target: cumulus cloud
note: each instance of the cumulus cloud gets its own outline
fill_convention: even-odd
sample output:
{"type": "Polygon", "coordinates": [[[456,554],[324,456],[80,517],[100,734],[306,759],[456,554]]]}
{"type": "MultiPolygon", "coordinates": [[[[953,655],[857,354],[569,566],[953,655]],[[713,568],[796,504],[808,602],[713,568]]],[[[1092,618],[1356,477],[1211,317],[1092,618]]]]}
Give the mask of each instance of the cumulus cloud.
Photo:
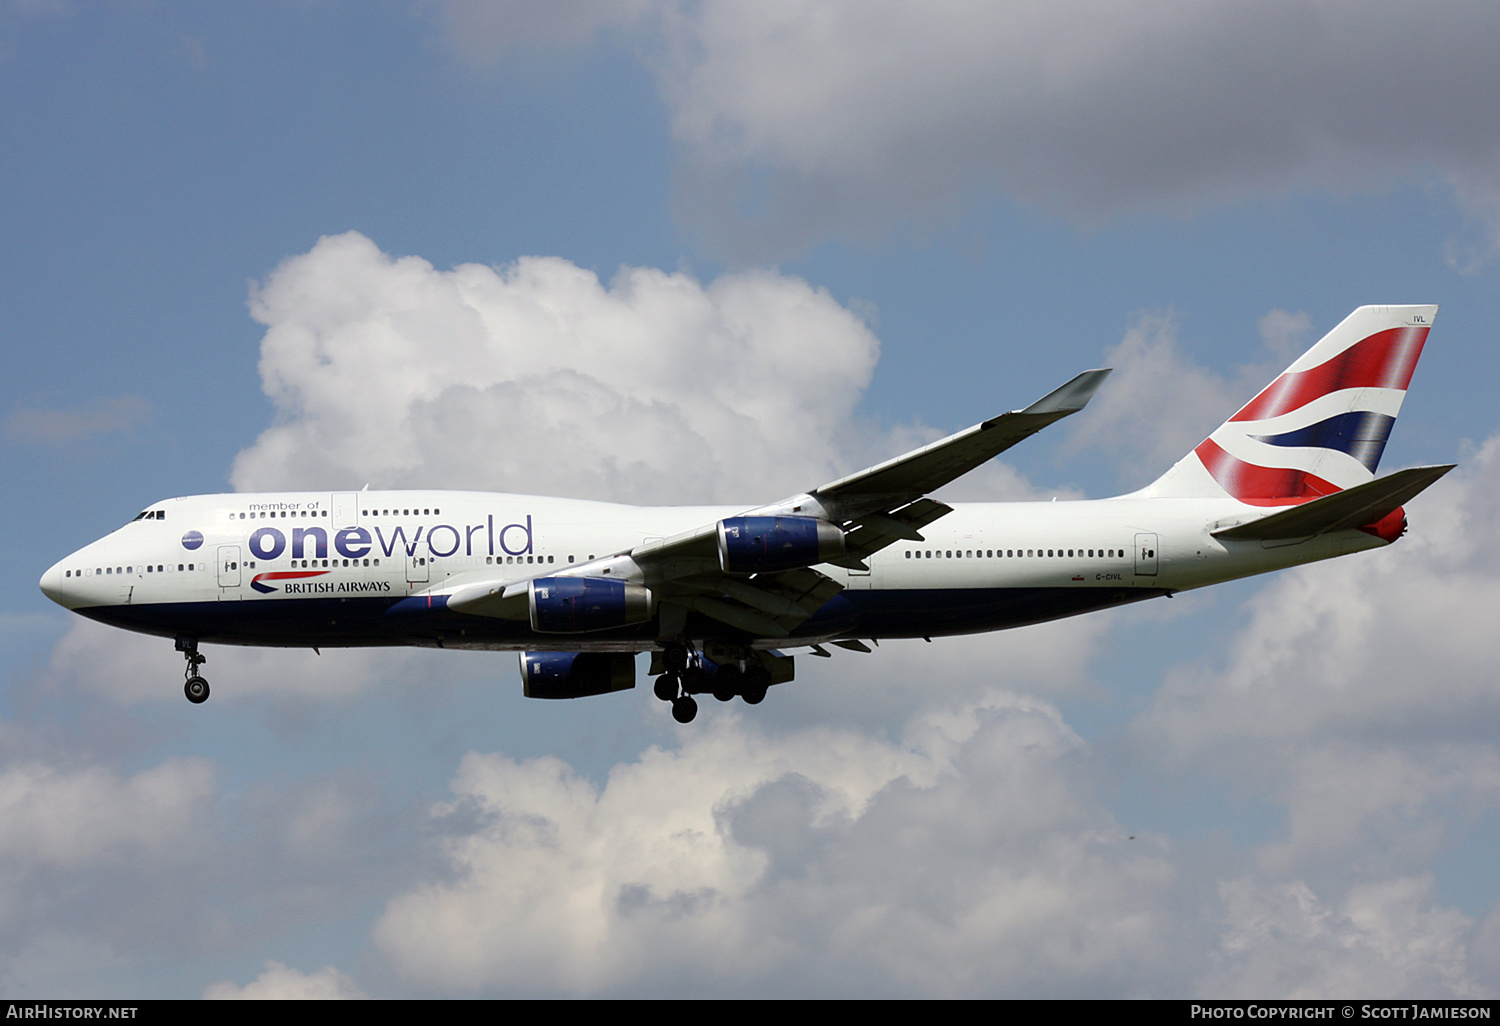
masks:
{"type": "Polygon", "coordinates": [[[1308,315],[1272,309],[1258,323],[1264,350],[1244,353],[1249,359],[1229,378],[1202,366],[1191,357],[1191,343],[1182,338],[1182,322],[1174,311],[1138,314],[1120,342],[1105,353],[1105,363],[1114,369],[1106,386],[1077,418],[1070,441],[1072,450],[1096,449],[1116,456],[1122,480],[1131,488],[1143,486],[1178,461],[1295,358],[1312,342],[1308,315]]]}
{"type": "Polygon", "coordinates": [[[1153,715],[1164,735],[1183,751],[1220,745],[1225,737],[1303,739],[1337,737],[1371,740],[1488,739],[1500,721],[1500,698],[1493,687],[1493,639],[1487,626],[1500,598],[1500,556],[1493,527],[1500,519],[1500,437],[1491,437],[1452,473],[1408,506],[1409,534],[1390,548],[1323,563],[1280,576],[1249,602],[1244,623],[1219,672],[1186,669],[1164,687],[1153,715]]]}
{"type": "Polygon", "coordinates": [[[556,758],[516,761],[500,754],[469,754],[452,783],[456,799],[433,808],[447,865],[389,901],[374,941],[407,987],[418,993],[535,995],[648,994],[1069,996],[1479,996],[1490,991],[1485,926],[1435,900],[1431,877],[1363,864],[1314,886],[1306,876],[1205,854],[1161,835],[1127,831],[1104,805],[1111,771],[1045,701],[993,690],[976,703],[927,708],[893,740],[865,731],[804,727],[767,734],[735,714],[694,725],[674,752],[655,748],[615,766],[598,786],[556,758]]]}
{"type": "Polygon", "coordinates": [[[211,984],[204,989],[204,999],[225,1000],[319,1000],[356,999],[366,997],[352,979],[330,966],[325,966],[309,975],[275,961],[267,960],[264,970],[256,979],[242,987],[228,981],[211,984]]]}
{"type": "Polygon", "coordinates": [[[554,758],[517,762],[500,755],[469,755],[452,784],[458,799],[435,810],[438,821],[459,820],[445,846],[452,875],[426,882],[391,900],[375,940],[400,972],[421,990],[523,993],[650,993],[667,984],[764,994],[1011,993],[1065,979],[1074,993],[1130,987],[1144,952],[1161,944],[1160,902],[1174,875],[1158,841],[1131,841],[1081,783],[1081,744],[1052,707],[1033,699],[998,693],[977,704],[921,717],[898,743],[847,731],[805,729],[769,738],[728,717],[687,735],[677,751],[654,749],[615,767],[604,787],[595,787],[554,758]]]}
{"type": "Polygon", "coordinates": [[[1126,332],[1120,343],[1106,353],[1105,362],[1114,369],[1106,386],[1080,416],[1069,445],[1075,449],[1096,449],[1122,458],[1121,475],[1139,487],[1166,470],[1217,426],[1233,408],[1230,387],[1221,377],[1186,358],[1179,341],[1179,322],[1172,313],[1140,315],[1126,332]]]}
{"type": "Polygon", "coordinates": [[[125,779],[102,766],[68,770],[42,762],[29,762],[0,771],[0,848],[10,866],[39,865],[73,869],[104,857],[155,858],[181,851],[189,839],[196,815],[213,790],[213,767],[202,759],[175,759],[125,779]]]}
{"type": "MultiPolygon", "coordinates": [[[[1093,664],[1110,653],[1118,613],[1100,614],[997,633],[937,639],[930,643],[920,640],[887,640],[869,655],[841,652],[831,659],[797,655],[797,682],[791,689],[778,689],[753,715],[756,720],[774,722],[787,729],[809,722],[846,725],[879,734],[895,723],[932,713],[936,706],[979,702],[986,693],[997,689],[1055,700],[1096,693],[1100,683],[1093,664]]],[[[712,704],[700,716],[713,711],[712,704]]]]}
{"type": "MultiPolygon", "coordinates": [[[[1500,113],[1492,101],[1500,82],[1487,42],[1500,30],[1500,13],[1486,5],[1300,0],[1253,5],[1185,0],[1141,6],[1090,0],[984,3],[956,0],[917,7],[894,0],[783,2],[656,0],[642,54],[657,75],[682,152],[685,219],[724,246],[777,252],[833,234],[876,232],[899,220],[948,212],[978,192],[992,191],[1088,221],[1135,209],[1186,210],[1261,193],[1321,189],[1342,193],[1428,177],[1434,167],[1497,239],[1496,170],[1500,162],[1500,113]]],[[[515,17],[515,5],[462,2],[446,9],[463,53],[487,58],[527,34],[544,43],[589,39],[605,20],[590,6],[565,17],[515,17]]],[[[638,5],[609,20],[641,19],[638,5]]]]}
{"type": "Polygon", "coordinates": [[[7,724],[6,760],[0,771],[0,986],[10,992],[77,994],[84,980],[126,980],[132,951],[172,946],[176,938],[199,930],[180,893],[200,859],[215,847],[211,815],[217,795],[214,765],[201,758],[172,758],[130,774],[103,763],[73,759],[7,724]]]}
{"type": "Polygon", "coordinates": [[[266,327],[260,370],[279,421],[236,460],[232,478],[237,488],[421,485],[555,493],[659,503],[704,500],[761,502],[826,481],[846,468],[839,449],[878,356],[878,341],[862,320],[825,293],[796,278],[765,271],[732,272],[704,286],[687,274],[624,267],[607,286],[594,273],[559,258],[527,257],[501,269],[469,264],[441,272],[417,257],[390,258],[357,232],[323,239],[309,253],[285,261],[253,296],[252,312],[266,327]]]}
{"type": "Polygon", "coordinates": [[[1373,998],[1423,997],[1436,994],[1475,998],[1494,992],[1477,973],[1466,949],[1474,937],[1474,923],[1456,910],[1433,907],[1430,878],[1399,878],[1353,887],[1338,907],[1329,907],[1302,881],[1268,885],[1245,878],[1225,882],[1220,889],[1228,924],[1215,951],[1215,970],[1203,984],[1203,996],[1248,999],[1275,995],[1289,999],[1336,998],[1356,994],[1373,998]]]}
{"type": "Polygon", "coordinates": [[[1430,870],[1476,819],[1500,814],[1500,757],[1493,740],[1500,725],[1500,697],[1494,688],[1492,611],[1500,601],[1500,566],[1494,527],[1500,512],[1500,438],[1490,438],[1446,479],[1409,505],[1410,534],[1392,547],[1280,575],[1245,605],[1243,623],[1220,658],[1173,670],[1136,726],[1141,747],[1186,772],[1232,780],[1237,792],[1261,794],[1286,812],[1278,832],[1252,849],[1256,886],[1226,883],[1223,897],[1232,915],[1244,920],[1228,937],[1274,932],[1297,941],[1281,955],[1242,956],[1228,939],[1221,955],[1241,982],[1214,985],[1225,993],[1301,993],[1494,993],[1473,959],[1495,960],[1485,929],[1433,900],[1430,870]],[[1350,988],[1347,974],[1374,984],[1377,989],[1350,988]]]}
{"type": "MultiPolygon", "coordinates": [[[[191,959],[257,953],[268,937],[315,922],[344,919],[412,873],[406,850],[390,841],[401,814],[384,807],[371,775],[350,767],[328,776],[309,772],[290,782],[255,781],[242,791],[221,789],[218,779],[238,771],[201,757],[173,757],[127,772],[101,759],[82,760],[73,753],[88,746],[87,731],[37,730],[0,722],[0,909],[0,989],[7,993],[44,993],[58,996],[151,991],[153,975],[161,964],[179,966],[194,991],[202,986],[191,959]]],[[[350,980],[328,968],[306,975],[269,963],[265,973],[242,989],[228,983],[211,986],[214,996],[360,996],[350,980]]],[[[117,716],[109,724],[110,741],[125,748],[140,744],[140,719],[122,724],[117,716]]]]}

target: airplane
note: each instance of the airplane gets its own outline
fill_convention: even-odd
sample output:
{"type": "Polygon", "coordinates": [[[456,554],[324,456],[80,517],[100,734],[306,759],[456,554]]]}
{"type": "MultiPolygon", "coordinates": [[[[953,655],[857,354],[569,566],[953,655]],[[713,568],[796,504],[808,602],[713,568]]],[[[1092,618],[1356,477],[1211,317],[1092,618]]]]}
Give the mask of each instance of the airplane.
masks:
{"type": "Polygon", "coordinates": [[[1391,544],[1408,529],[1403,505],[1454,467],[1450,464],[1374,474],[1437,310],[1431,305],[1359,307],[1155,482],[1136,492],[1097,500],[948,505],[928,495],[1040,430],[1083,409],[1110,371],[1088,370],[1035,402],[874,466],[770,504],[753,507],[644,507],[525,495],[413,490],[208,495],[165,499],[45,571],[40,589],[62,606],[106,624],[175,640],[186,661],[184,693],[195,704],[209,698],[199,643],[293,647],[402,646],[517,651],[526,697],[579,698],[635,688],[637,654],[649,653],[653,690],[681,724],[695,719],[699,694],[754,704],[794,676],[793,648],[828,657],[829,646],[870,653],[867,641],[980,633],[1058,619],[1391,544]]]}

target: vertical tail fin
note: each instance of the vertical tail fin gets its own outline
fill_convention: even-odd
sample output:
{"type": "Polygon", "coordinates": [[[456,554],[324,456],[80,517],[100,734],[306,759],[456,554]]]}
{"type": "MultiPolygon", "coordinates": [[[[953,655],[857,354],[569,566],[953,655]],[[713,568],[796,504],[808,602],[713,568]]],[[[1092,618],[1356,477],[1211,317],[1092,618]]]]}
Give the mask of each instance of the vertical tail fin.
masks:
{"type": "Polygon", "coordinates": [[[1290,506],[1372,480],[1438,307],[1428,306],[1365,306],[1356,310],[1145,491],[1148,495],[1166,497],[1232,497],[1250,505],[1290,506]]]}

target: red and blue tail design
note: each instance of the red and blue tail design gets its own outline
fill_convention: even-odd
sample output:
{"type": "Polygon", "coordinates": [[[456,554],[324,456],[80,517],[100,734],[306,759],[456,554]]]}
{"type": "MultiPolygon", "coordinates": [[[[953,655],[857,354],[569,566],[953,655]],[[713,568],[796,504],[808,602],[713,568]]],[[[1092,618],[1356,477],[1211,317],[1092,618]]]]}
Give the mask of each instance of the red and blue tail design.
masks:
{"type": "Polygon", "coordinates": [[[1372,480],[1438,307],[1434,306],[1370,307],[1358,308],[1146,491],[1153,496],[1208,497],[1228,495],[1244,503],[1261,506],[1290,506],[1372,480]]]}

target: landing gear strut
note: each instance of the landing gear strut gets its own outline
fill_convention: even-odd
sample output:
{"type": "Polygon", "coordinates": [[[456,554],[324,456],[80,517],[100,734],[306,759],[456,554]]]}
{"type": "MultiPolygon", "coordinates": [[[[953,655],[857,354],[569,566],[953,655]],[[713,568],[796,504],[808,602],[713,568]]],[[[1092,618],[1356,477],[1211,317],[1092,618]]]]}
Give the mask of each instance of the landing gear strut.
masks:
{"type": "Polygon", "coordinates": [[[662,654],[664,663],[669,673],[680,673],[687,668],[689,661],[689,652],[686,646],[676,642],[672,642],[665,647],[662,654]]]}
{"type": "Polygon", "coordinates": [[[176,649],[184,654],[186,660],[184,693],[187,699],[194,704],[200,704],[207,700],[210,694],[210,688],[207,680],[198,673],[200,668],[208,659],[198,651],[196,639],[187,639],[179,638],[176,642],[176,649]]]}
{"type": "Polygon", "coordinates": [[[697,678],[703,672],[696,667],[690,666],[691,654],[687,646],[673,641],[663,649],[663,662],[667,670],[657,678],[653,686],[653,692],[658,699],[671,704],[673,717],[678,722],[684,724],[691,722],[697,715],[698,708],[696,700],[690,695],[697,678]]]}

